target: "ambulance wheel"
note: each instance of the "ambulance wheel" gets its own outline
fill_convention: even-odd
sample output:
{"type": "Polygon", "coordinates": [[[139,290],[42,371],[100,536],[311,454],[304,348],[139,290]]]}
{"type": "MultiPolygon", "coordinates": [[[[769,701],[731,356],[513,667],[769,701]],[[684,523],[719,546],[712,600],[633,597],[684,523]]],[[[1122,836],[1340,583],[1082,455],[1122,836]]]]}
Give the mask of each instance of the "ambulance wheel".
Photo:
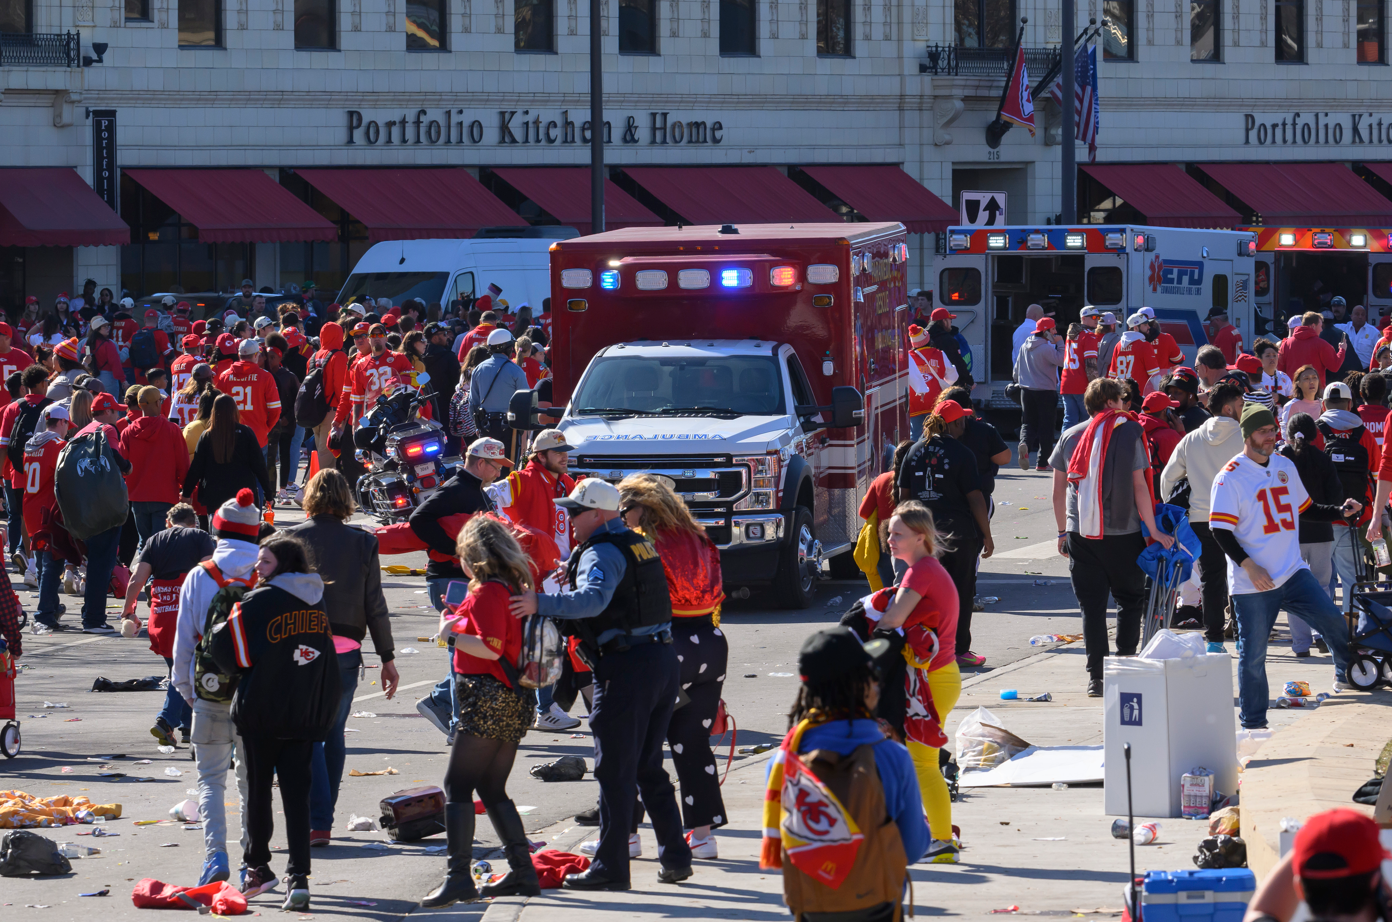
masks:
{"type": "Polygon", "coordinates": [[[7,759],[11,759],[19,754],[21,743],[20,729],[18,723],[8,722],[0,731],[0,750],[7,759]]]}
{"type": "Polygon", "coordinates": [[[1381,670],[1379,662],[1375,659],[1366,655],[1360,655],[1353,660],[1347,671],[1347,677],[1350,684],[1356,688],[1366,691],[1375,688],[1379,683],[1381,676],[1381,670]]]}
{"type": "Polygon", "coordinates": [[[798,506],[790,517],[791,532],[790,539],[784,547],[773,587],[781,608],[799,610],[810,607],[814,598],[816,581],[820,567],[821,546],[815,535],[811,512],[804,507],[798,506]]]}

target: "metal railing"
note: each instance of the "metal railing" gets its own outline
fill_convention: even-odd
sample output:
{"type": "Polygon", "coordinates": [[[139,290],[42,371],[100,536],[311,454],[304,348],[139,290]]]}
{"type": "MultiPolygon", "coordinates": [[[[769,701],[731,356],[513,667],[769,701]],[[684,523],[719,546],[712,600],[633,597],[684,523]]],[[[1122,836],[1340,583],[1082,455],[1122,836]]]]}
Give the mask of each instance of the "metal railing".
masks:
{"type": "Polygon", "coordinates": [[[0,67],[62,67],[77,68],[80,63],[80,36],[78,32],[54,33],[0,33],[0,67]]]}
{"type": "MultiPolygon", "coordinates": [[[[931,44],[927,46],[927,62],[920,64],[920,71],[931,75],[1005,77],[1010,73],[1014,60],[1014,48],[980,48],[955,45],[931,44]]],[[[1059,47],[1025,47],[1024,52],[1027,70],[1032,82],[1037,81],[1060,61],[1059,47]]]]}

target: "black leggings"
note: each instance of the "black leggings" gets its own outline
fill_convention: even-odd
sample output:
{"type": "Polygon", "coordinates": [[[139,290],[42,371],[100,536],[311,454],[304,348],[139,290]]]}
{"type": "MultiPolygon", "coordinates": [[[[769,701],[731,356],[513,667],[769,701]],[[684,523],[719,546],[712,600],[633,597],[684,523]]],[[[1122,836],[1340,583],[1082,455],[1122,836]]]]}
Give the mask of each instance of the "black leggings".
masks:
{"type": "Polygon", "coordinates": [[[277,466],[280,472],[280,488],[284,489],[289,485],[292,471],[298,464],[292,467],[290,453],[296,427],[290,426],[285,427],[277,426],[269,435],[267,458],[268,476],[273,486],[276,482],[277,466]]]}
{"type": "Polygon", "coordinates": [[[1223,642],[1228,600],[1227,557],[1214,538],[1207,522],[1191,522],[1191,528],[1201,541],[1201,553],[1199,564],[1202,592],[1202,606],[1206,641],[1223,642]]]}
{"type": "Polygon", "coordinates": [[[472,736],[458,735],[452,748],[443,787],[447,802],[457,804],[472,803],[475,791],[486,808],[507,800],[506,782],[513,766],[519,743],[472,736]]]}

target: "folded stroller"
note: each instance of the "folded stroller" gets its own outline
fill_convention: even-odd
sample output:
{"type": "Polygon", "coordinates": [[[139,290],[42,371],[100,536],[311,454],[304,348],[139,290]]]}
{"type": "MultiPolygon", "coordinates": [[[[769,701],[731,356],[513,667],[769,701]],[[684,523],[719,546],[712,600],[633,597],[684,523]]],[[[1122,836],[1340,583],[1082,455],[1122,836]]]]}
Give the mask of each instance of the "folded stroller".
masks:
{"type": "MultiPolygon", "coordinates": [[[[1179,506],[1158,503],[1155,507],[1155,522],[1162,531],[1175,537],[1176,541],[1168,550],[1157,543],[1149,544],[1138,558],[1138,564],[1149,579],[1149,591],[1147,605],[1142,625],[1141,648],[1145,646],[1157,631],[1168,626],[1174,613],[1181,584],[1188,580],[1201,551],[1200,541],[1189,525],[1187,511],[1179,506]]],[[[1148,530],[1142,522],[1143,533],[1150,537],[1148,530]]]]}

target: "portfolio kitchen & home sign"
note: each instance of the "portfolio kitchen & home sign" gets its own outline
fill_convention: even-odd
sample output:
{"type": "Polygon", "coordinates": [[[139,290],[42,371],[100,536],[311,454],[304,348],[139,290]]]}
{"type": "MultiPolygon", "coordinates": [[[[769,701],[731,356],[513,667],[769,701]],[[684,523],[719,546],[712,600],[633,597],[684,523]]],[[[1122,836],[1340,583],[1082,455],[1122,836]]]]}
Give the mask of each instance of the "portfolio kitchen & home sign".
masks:
{"type": "MultiPolygon", "coordinates": [[[[488,119],[468,118],[464,108],[436,110],[421,109],[372,117],[359,110],[346,110],[346,145],[491,145],[588,145],[591,141],[591,123],[589,119],[571,118],[569,109],[543,114],[527,109],[495,110],[488,119]]],[[[649,111],[644,119],[630,114],[603,122],[604,143],[660,145],[722,145],[725,127],[720,120],[683,119],[668,111],[649,111]]]]}

